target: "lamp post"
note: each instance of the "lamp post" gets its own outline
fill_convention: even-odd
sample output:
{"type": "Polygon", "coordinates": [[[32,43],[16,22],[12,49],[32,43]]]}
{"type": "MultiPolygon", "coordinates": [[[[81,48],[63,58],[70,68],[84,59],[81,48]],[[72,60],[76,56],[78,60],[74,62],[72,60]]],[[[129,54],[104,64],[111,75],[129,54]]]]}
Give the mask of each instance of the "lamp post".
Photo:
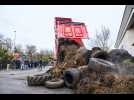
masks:
{"type": "Polygon", "coordinates": [[[16,35],[16,31],[14,31],[14,36],[15,34],[14,39],[14,48],[13,48],[15,52],[15,47],[16,35]]]}

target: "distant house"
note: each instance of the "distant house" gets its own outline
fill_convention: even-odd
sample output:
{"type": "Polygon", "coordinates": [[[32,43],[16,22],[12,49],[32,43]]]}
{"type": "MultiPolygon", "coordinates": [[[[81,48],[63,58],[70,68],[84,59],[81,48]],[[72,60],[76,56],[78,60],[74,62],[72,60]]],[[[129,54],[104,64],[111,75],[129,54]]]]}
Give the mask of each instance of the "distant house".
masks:
{"type": "Polygon", "coordinates": [[[117,38],[115,45],[115,48],[122,48],[128,50],[128,52],[134,56],[134,5],[127,5],[125,8],[124,13],[120,27],[117,38]]]}
{"type": "Polygon", "coordinates": [[[4,40],[0,40],[0,48],[7,49],[8,49],[7,44],[6,46],[6,41],[4,40]]]}

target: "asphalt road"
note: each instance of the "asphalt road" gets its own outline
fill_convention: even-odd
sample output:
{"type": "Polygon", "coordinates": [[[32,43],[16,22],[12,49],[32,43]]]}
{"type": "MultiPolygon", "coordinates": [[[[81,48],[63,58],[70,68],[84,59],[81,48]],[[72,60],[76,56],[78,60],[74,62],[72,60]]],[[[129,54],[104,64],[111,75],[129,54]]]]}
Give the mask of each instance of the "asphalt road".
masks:
{"type": "Polygon", "coordinates": [[[42,86],[38,86],[34,87],[33,86],[29,87],[27,84],[26,77],[28,75],[40,74],[45,72],[49,67],[52,67],[50,66],[47,67],[41,71],[37,70],[38,69],[27,70],[23,71],[25,70],[21,71],[23,70],[17,70],[11,71],[13,70],[7,71],[0,71],[0,94],[72,94],[72,90],[67,88],[53,89],[48,89],[42,86]]]}

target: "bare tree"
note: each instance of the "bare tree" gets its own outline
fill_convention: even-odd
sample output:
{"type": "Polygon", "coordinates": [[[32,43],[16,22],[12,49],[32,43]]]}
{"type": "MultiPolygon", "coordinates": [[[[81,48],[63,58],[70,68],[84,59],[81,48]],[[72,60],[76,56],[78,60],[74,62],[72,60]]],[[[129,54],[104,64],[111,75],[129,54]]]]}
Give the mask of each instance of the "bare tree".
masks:
{"type": "Polygon", "coordinates": [[[10,38],[6,38],[5,40],[5,44],[6,44],[8,50],[11,50],[12,48],[12,40],[10,38]]]}
{"type": "Polygon", "coordinates": [[[15,52],[20,53],[24,52],[22,50],[22,46],[19,44],[15,46],[15,52]]]}
{"type": "Polygon", "coordinates": [[[32,45],[27,45],[26,47],[26,51],[28,55],[31,55],[35,53],[36,51],[36,46],[32,45]]]}
{"type": "Polygon", "coordinates": [[[52,55],[52,51],[50,50],[46,50],[48,49],[44,50],[40,50],[40,53],[39,54],[43,56],[45,56],[52,55]]]}
{"type": "Polygon", "coordinates": [[[45,54],[45,50],[40,50],[40,54],[43,55],[45,54]]]}
{"type": "Polygon", "coordinates": [[[3,49],[11,50],[12,48],[12,40],[9,38],[5,38],[3,34],[0,33],[0,48],[5,48],[3,49]]]}
{"type": "Polygon", "coordinates": [[[110,47],[108,41],[109,43],[110,35],[110,31],[108,27],[107,29],[104,25],[103,27],[102,25],[101,30],[100,32],[96,32],[95,39],[93,39],[93,43],[94,47],[97,46],[95,47],[100,47],[102,49],[107,51],[110,47]]]}
{"type": "Polygon", "coordinates": [[[50,60],[51,57],[52,59],[52,51],[47,49],[43,50],[40,50],[39,56],[41,56],[38,58],[44,61],[49,62],[50,60]]]}

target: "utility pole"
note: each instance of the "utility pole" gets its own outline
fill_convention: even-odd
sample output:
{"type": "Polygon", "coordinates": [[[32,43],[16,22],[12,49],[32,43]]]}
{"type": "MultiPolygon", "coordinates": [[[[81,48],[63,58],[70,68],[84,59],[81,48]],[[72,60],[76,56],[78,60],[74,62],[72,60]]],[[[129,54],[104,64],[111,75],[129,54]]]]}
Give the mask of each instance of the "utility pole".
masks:
{"type": "Polygon", "coordinates": [[[15,52],[15,48],[16,42],[15,44],[16,40],[16,31],[14,31],[14,36],[15,34],[14,39],[14,48],[13,48],[15,52]]]}

